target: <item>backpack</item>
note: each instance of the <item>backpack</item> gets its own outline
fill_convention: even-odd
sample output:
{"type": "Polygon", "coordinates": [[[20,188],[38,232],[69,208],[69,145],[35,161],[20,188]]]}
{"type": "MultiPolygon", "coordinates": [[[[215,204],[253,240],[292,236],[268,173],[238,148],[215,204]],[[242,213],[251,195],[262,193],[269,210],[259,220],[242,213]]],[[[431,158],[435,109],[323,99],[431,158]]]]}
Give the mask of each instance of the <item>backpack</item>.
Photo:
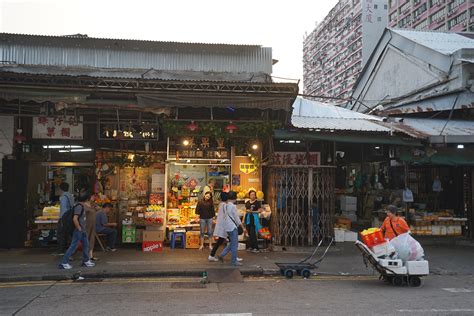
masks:
{"type": "Polygon", "coordinates": [[[75,227],[73,221],[74,213],[74,209],[79,205],[82,209],[81,214],[80,212],[79,218],[83,216],[84,210],[84,208],[82,204],[78,203],[77,204],[67,210],[65,214],[61,217],[60,222],[60,224],[65,234],[70,235],[72,235],[74,231],[75,227]]]}

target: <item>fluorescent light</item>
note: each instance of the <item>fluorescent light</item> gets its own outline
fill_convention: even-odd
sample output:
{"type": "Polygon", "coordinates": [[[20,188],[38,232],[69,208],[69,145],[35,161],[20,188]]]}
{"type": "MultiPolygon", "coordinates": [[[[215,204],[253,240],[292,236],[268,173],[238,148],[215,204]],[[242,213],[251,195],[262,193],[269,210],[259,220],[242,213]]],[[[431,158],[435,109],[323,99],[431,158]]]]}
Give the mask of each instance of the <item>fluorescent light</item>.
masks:
{"type": "Polygon", "coordinates": [[[59,150],[60,153],[64,153],[81,152],[90,152],[94,149],[90,148],[77,148],[75,149],[65,149],[59,150]]]}
{"type": "Polygon", "coordinates": [[[76,148],[83,148],[83,146],[75,145],[43,145],[43,149],[59,149],[76,148]]]}
{"type": "Polygon", "coordinates": [[[457,149],[464,149],[464,145],[463,144],[459,144],[458,146],[457,144],[457,149]]]}
{"type": "Polygon", "coordinates": [[[375,146],[374,148],[377,150],[381,149],[380,148],[380,146],[375,146]]]}

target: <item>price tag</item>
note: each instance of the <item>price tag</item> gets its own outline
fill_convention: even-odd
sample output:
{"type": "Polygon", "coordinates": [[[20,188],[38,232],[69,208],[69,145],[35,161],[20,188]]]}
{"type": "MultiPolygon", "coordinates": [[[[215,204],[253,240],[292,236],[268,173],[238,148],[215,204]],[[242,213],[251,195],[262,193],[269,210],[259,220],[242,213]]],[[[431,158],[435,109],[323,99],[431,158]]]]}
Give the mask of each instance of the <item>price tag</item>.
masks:
{"type": "Polygon", "coordinates": [[[145,217],[144,216],[144,214],[142,213],[138,213],[138,217],[141,218],[145,217]]]}
{"type": "Polygon", "coordinates": [[[126,216],[132,216],[132,212],[128,212],[127,211],[126,216]]]}

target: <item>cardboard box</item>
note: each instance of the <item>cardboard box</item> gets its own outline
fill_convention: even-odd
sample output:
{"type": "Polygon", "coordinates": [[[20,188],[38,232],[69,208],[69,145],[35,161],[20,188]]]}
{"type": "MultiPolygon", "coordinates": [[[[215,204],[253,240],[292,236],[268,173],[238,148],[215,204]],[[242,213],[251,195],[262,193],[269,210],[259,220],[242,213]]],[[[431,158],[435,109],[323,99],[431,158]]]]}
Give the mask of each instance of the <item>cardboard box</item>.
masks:
{"type": "Polygon", "coordinates": [[[347,242],[353,242],[357,241],[358,237],[358,234],[355,232],[349,231],[345,231],[344,234],[344,241],[347,242]]]}
{"type": "Polygon", "coordinates": [[[144,229],[136,229],[136,243],[141,243],[143,240],[143,235],[144,229]]]}
{"type": "Polygon", "coordinates": [[[246,250],[246,244],[244,243],[240,243],[239,241],[238,246],[238,251],[241,251],[246,250]]]}
{"type": "Polygon", "coordinates": [[[161,241],[143,241],[142,244],[142,251],[145,252],[162,252],[163,248],[163,242],[161,241]]]}
{"type": "Polygon", "coordinates": [[[186,233],[186,248],[189,249],[195,249],[199,248],[200,244],[200,232],[198,231],[189,231],[187,232],[186,233]]]}
{"type": "Polygon", "coordinates": [[[142,238],[143,242],[152,241],[163,241],[164,239],[164,230],[160,230],[156,231],[154,230],[152,231],[146,230],[143,231],[143,236],[142,238]]]}
{"type": "Polygon", "coordinates": [[[345,230],[344,229],[340,229],[336,228],[334,229],[335,241],[336,242],[344,242],[344,234],[345,230]]]}
{"type": "Polygon", "coordinates": [[[429,266],[428,261],[424,260],[420,260],[422,261],[408,261],[406,264],[407,269],[409,274],[414,275],[428,275],[429,273],[429,266]]]}

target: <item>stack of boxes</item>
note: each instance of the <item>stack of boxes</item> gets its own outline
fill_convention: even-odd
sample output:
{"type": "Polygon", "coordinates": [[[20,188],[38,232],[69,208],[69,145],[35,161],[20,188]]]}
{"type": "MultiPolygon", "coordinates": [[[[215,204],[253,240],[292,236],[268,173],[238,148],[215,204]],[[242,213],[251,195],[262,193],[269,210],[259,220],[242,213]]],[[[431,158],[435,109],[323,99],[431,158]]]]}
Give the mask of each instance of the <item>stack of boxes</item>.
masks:
{"type": "Polygon", "coordinates": [[[349,196],[341,196],[340,201],[340,207],[342,212],[342,216],[347,218],[351,220],[351,222],[355,222],[357,221],[357,217],[356,213],[357,209],[357,197],[349,196]]]}
{"type": "Polygon", "coordinates": [[[163,250],[163,246],[164,236],[165,235],[164,231],[161,227],[149,226],[143,231],[142,242],[142,251],[145,252],[160,252],[163,250]]]}

